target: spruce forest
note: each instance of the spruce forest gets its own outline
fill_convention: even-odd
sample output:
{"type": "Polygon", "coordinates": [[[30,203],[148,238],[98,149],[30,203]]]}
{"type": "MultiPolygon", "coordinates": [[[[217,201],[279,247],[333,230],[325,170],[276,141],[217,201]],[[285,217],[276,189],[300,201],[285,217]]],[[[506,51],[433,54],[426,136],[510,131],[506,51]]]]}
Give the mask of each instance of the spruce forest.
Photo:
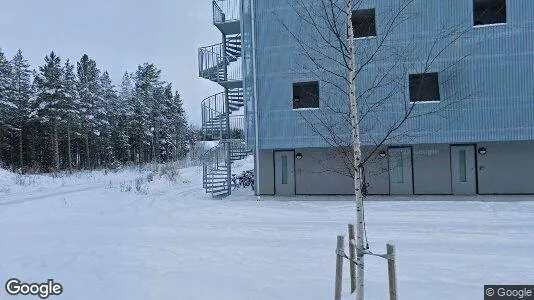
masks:
{"type": "Polygon", "coordinates": [[[173,90],[171,84],[161,79],[161,70],[152,64],[146,63],[139,65],[134,73],[125,72],[118,87],[114,86],[108,72],[99,69],[96,62],[87,55],[83,55],[77,63],[62,59],[53,51],[44,58],[44,63],[33,71],[20,49],[11,60],[0,50],[0,166],[21,172],[51,172],[66,170],[108,168],[130,163],[166,162],[183,158],[195,142],[195,132],[188,124],[179,93],[173,90]]]}

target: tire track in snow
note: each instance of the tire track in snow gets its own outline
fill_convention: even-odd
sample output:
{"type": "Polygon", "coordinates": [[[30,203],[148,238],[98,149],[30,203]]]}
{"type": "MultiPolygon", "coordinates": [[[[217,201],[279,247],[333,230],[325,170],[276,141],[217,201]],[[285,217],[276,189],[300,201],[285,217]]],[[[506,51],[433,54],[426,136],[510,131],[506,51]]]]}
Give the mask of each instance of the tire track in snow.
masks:
{"type": "Polygon", "coordinates": [[[37,195],[10,200],[4,201],[0,199],[0,206],[4,206],[18,204],[23,204],[23,203],[35,201],[58,196],[70,194],[87,191],[95,189],[97,189],[100,187],[91,186],[93,187],[87,187],[70,190],[63,191],[59,192],[45,194],[41,195],[37,195]]]}

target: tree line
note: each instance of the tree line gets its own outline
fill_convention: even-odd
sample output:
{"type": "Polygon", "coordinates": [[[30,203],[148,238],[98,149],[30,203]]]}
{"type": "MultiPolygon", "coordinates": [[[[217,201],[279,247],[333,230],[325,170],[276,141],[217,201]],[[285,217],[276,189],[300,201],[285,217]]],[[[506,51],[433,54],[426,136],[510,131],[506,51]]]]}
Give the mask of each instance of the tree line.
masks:
{"type": "Polygon", "coordinates": [[[149,63],[140,64],[134,73],[125,72],[118,87],[114,86],[108,72],[100,70],[95,61],[85,54],[74,64],[67,59],[63,61],[56,53],[52,52],[44,58],[44,63],[35,70],[30,70],[30,65],[20,49],[10,61],[0,49],[0,166],[14,170],[38,172],[47,172],[63,170],[104,168],[130,163],[165,162],[183,158],[195,142],[196,133],[188,124],[179,93],[161,78],[161,70],[149,63]]]}

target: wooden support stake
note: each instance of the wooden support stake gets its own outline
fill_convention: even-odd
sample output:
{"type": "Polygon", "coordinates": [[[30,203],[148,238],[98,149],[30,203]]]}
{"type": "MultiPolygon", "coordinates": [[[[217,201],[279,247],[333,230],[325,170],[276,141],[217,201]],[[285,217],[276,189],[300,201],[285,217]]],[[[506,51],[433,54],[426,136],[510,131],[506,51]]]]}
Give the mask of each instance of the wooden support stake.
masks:
{"type": "Polygon", "coordinates": [[[341,255],[344,251],[344,236],[337,236],[336,260],[336,268],[335,289],[335,300],[341,300],[342,294],[342,279],[343,261],[344,257],[341,255]]]}
{"type": "Polygon", "coordinates": [[[389,288],[390,300],[397,300],[397,286],[396,273],[395,252],[395,246],[390,244],[387,244],[388,266],[389,288]]]}
{"type": "Polygon", "coordinates": [[[356,265],[355,263],[356,259],[355,246],[352,241],[355,241],[355,236],[354,225],[352,224],[348,224],[349,247],[350,267],[351,289],[351,293],[354,293],[356,290],[356,265]]]}

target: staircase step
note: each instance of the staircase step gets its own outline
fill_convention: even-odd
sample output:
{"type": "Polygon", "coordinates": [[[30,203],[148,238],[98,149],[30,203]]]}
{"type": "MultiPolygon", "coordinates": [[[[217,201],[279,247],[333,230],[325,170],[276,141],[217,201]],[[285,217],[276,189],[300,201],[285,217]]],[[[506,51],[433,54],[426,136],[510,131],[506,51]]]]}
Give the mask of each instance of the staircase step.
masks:
{"type": "Polygon", "coordinates": [[[227,170],[219,170],[215,171],[209,171],[207,175],[208,176],[212,176],[223,175],[227,174],[227,170]]]}
{"type": "Polygon", "coordinates": [[[205,189],[209,191],[210,190],[214,190],[223,188],[227,187],[228,184],[226,183],[221,183],[217,184],[210,184],[206,185],[206,188],[205,189]]]}
{"type": "Polygon", "coordinates": [[[209,125],[216,125],[225,124],[226,122],[226,120],[206,120],[204,123],[204,124],[209,125]]]}
{"type": "Polygon", "coordinates": [[[247,157],[248,156],[241,156],[237,157],[232,157],[231,159],[232,161],[236,161],[241,160],[247,157]]]}
{"type": "Polygon", "coordinates": [[[203,127],[204,130],[208,130],[216,132],[220,132],[222,130],[223,132],[227,131],[226,126],[222,126],[206,124],[203,127]]]}
{"type": "Polygon", "coordinates": [[[214,182],[225,181],[227,178],[228,177],[226,173],[225,176],[218,177],[214,177],[208,176],[205,180],[205,182],[214,182]]]}
{"type": "Polygon", "coordinates": [[[212,196],[217,197],[225,197],[229,195],[227,189],[223,189],[225,190],[215,191],[211,192],[212,196]]]}
{"type": "Polygon", "coordinates": [[[226,184],[222,184],[218,185],[212,185],[207,187],[206,190],[209,192],[216,190],[220,190],[225,189],[229,186],[226,184]]]}
{"type": "Polygon", "coordinates": [[[213,180],[224,178],[225,178],[229,175],[228,174],[227,172],[223,173],[218,173],[214,174],[212,173],[207,175],[206,180],[212,180],[213,177],[213,180]],[[218,176],[220,177],[217,177],[218,176]]]}
{"type": "Polygon", "coordinates": [[[205,122],[203,127],[221,128],[224,129],[225,126],[221,126],[223,125],[226,125],[225,122],[211,122],[207,121],[209,122],[205,122]]]}
{"type": "Polygon", "coordinates": [[[237,104],[229,103],[229,107],[231,110],[231,112],[238,110],[244,106],[243,104],[237,104]]]}
{"type": "Polygon", "coordinates": [[[224,121],[208,121],[204,122],[204,125],[212,126],[216,126],[225,125],[226,122],[224,121]]]}
{"type": "Polygon", "coordinates": [[[249,151],[231,151],[231,153],[230,151],[231,155],[248,155],[249,153],[249,151]]]}

